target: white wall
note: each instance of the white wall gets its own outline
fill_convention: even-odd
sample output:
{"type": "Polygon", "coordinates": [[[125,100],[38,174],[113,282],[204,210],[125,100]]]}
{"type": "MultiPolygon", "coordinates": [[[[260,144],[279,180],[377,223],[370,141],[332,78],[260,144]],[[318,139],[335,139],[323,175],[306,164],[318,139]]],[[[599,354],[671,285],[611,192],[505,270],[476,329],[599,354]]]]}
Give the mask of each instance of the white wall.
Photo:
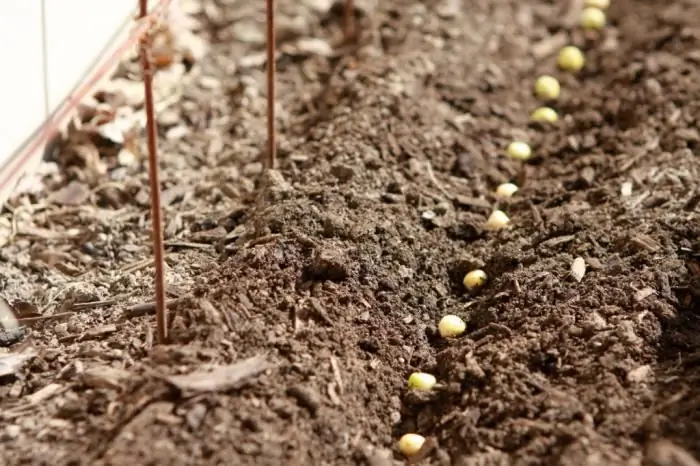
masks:
{"type": "MultiPolygon", "coordinates": [[[[48,116],[57,109],[68,95],[88,77],[87,73],[116,49],[117,44],[125,38],[133,24],[132,19],[137,11],[138,0],[1,0],[0,5],[0,55],[4,67],[0,75],[0,206],[5,202],[11,183],[7,174],[18,172],[14,167],[26,165],[26,157],[20,154],[32,137],[40,128],[48,116]]],[[[149,10],[160,1],[149,0],[149,10]]]]}

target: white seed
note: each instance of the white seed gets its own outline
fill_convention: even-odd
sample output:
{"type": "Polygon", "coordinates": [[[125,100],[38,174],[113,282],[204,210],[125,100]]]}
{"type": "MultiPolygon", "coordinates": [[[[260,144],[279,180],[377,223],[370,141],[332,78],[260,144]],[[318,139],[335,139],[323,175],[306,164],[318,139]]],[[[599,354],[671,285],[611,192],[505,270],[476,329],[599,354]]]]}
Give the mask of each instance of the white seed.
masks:
{"type": "Polygon", "coordinates": [[[422,391],[428,391],[432,389],[437,383],[436,378],[432,375],[427,373],[419,372],[415,372],[410,375],[408,381],[408,385],[409,389],[417,390],[422,391]]]}
{"type": "Polygon", "coordinates": [[[570,269],[571,274],[576,281],[581,282],[584,276],[586,271],[586,267],[585,260],[581,257],[576,257],[572,263],[570,269]]]}
{"type": "Polygon", "coordinates": [[[486,273],[483,270],[477,269],[467,273],[464,278],[463,281],[464,286],[469,290],[474,290],[482,286],[486,283],[487,279],[486,273]]]}
{"type": "Polygon", "coordinates": [[[532,112],[531,117],[531,121],[541,122],[554,123],[558,121],[558,116],[557,112],[553,109],[549,107],[539,107],[532,112]]]}
{"type": "Polygon", "coordinates": [[[497,198],[502,199],[506,199],[510,198],[518,191],[518,187],[512,183],[503,183],[498,186],[495,193],[497,198]]]}
{"type": "Polygon", "coordinates": [[[409,433],[402,436],[399,441],[399,449],[404,455],[409,456],[414,456],[420,451],[422,447],[425,442],[425,438],[417,434],[409,433]]]}
{"type": "Polygon", "coordinates": [[[509,224],[510,220],[504,212],[500,210],[494,210],[491,214],[487,220],[485,225],[486,229],[493,230],[498,230],[504,228],[509,224]]]}
{"type": "Polygon", "coordinates": [[[560,96],[561,88],[559,81],[555,77],[548,75],[542,75],[535,81],[535,93],[538,98],[542,100],[555,100],[560,96]]]}
{"type": "Polygon", "coordinates": [[[508,156],[513,159],[524,161],[528,160],[532,156],[532,152],[530,147],[527,143],[520,141],[514,141],[509,144],[506,150],[508,156]]]}
{"type": "Polygon", "coordinates": [[[557,60],[559,67],[564,70],[574,73],[579,71],[585,66],[585,58],[582,51],[578,48],[574,46],[566,46],[561,49],[557,60]]]}
{"type": "Polygon", "coordinates": [[[592,7],[588,7],[583,10],[581,14],[580,23],[582,28],[586,30],[602,30],[606,23],[606,18],[605,14],[601,9],[592,7]]]}
{"type": "Polygon", "coordinates": [[[444,338],[451,338],[459,336],[466,331],[466,323],[459,317],[455,315],[446,315],[441,319],[439,323],[438,328],[440,335],[444,338]]]}
{"type": "Polygon", "coordinates": [[[587,7],[591,7],[596,8],[603,10],[609,8],[610,4],[610,0],[585,0],[584,4],[586,8],[587,7]]]}

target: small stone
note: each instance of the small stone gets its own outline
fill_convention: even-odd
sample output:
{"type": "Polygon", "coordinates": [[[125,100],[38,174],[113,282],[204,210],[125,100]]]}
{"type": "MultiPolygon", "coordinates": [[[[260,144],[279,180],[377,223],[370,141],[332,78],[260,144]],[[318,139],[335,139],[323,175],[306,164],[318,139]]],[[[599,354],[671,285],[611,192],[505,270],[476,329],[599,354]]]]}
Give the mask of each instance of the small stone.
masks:
{"type": "Polygon", "coordinates": [[[17,425],[11,424],[13,425],[9,425],[5,428],[2,436],[4,440],[13,440],[20,436],[21,431],[21,427],[17,425]]]}
{"type": "Polygon", "coordinates": [[[428,211],[424,211],[421,215],[421,218],[426,221],[431,221],[436,218],[436,214],[435,212],[431,210],[426,210],[428,211]]]}
{"type": "Polygon", "coordinates": [[[299,405],[307,409],[312,416],[316,415],[321,405],[321,395],[314,389],[309,387],[295,386],[296,387],[291,387],[287,390],[287,394],[295,398],[299,405]]]}
{"type": "Polygon", "coordinates": [[[315,251],[309,271],[312,276],[317,279],[326,279],[336,281],[341,281],[348,277],[349,273],[349,269],[347,259],[341,250],[334,248],[320,248],[315,251]]]}
{"type": "Polygon", "coordinates": [[[157,114],[157,120],[158,124],[164,127],[169,128],[176,125],[180,122],[180,113],[172,109],[167,109],[157,114]]]}
{"type": "Polygon", "coordinates": [[[254,177],[258,175],[263,172],[263,164],[260,162],[253,162],[245,165],[242,171],[243,176],[250,178],[254,177]]]}
{"type": "Polygon", "coordinates": [[[189,128],[184,125],[178,125],[169,129],[165,134],[165,138],[169,140],[177,140],[181,139],[189,133],[189,128]]]}
{"type": "Polygon", "coordinates": [[[348,182],[354,177],[356,173],[355,169],[351,166],[344,164],[335,164],[331,169],[331,174],[337,178],[341,182],[348,182]]]}
{"type": "Polygon", "coordinates": [[[628,382],[638,384],[636,383],[641,383],[647,380],[651,374],[651,365],[643,365],[631,370],[627,374],[627,378],[628,382]]]}

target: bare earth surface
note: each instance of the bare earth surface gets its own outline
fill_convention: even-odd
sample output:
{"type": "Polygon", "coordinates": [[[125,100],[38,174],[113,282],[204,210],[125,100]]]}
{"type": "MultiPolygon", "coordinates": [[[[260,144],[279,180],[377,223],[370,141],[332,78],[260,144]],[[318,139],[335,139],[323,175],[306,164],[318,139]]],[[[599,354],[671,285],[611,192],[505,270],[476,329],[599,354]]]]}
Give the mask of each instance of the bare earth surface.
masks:
{"type": "Polygon", "coordinates": [[[42,192],[17,198],[1,218],[13,239],[0,250],[2,295],[18,308],[34,309],[23,344],[31,342],[38,354],[14,374],[0,378],[0,452],[4,464],[229,465],[389,465],[403,462],[394,445],[401,434],[415,431],[434,440],[422,465],[690,465],[700,454],[700,321],[697,302],[700,274],[677,249],[696,247],[700,135],[700,8],[695,0],[612,0],[607,30],[587,38],[575,27],[580,7],[576,2],[476,0],[358,2],[357,16],[362,32],[357,47],[339,47],[341,11],[322,0],[278,3],[280,170],[263,174],[258,159],[265,142],[263,1],[202,1],[199,34],[210,42],[210,53],[185,76],[182,98],[161,118],[172,344],[154,345],[154,318],[147,304],[153,297],[146,170],[113,166],[97,180],[61,155],[42,192]],[[537,75],[558,75],[563,87],[558,125],[532,126],[527,119],[536,103],[531,90],[537,75]],[[499,182],[514,181],[522,188],[503,208],[512,219],[512,229],[486,232],[482,225],[496,204],[492,193],[499,182]],[[556,71],[555,52],[569,40],[587,51],[587,67],[575,77],[556,71]],[[449,343],[436,336],[436,322],[448,312],[462,316],[469,324],[465,336],[449,343]],[[415,369],[435,373],[441,385],[432,395],[419,397],[406,391],[406,379],[415,369]],[[76,178],[93,190],[82,207],[58,205],[56,193],[76,178]],[[502,150],[513,138],[531,141],[535,155],[526,165],[506,159],[502,150]],[[486,270],[490,282],[472,297],[460,285],[465,273],[476,266],[486,270]],[[575,257],[584,257],[588,269],[580,283],[569,274],[575,257]],[[229,374],[179,378],[168,377],[216,368],[229,374]],[[226,366],[258,355],[243,370],[226,366]]]}

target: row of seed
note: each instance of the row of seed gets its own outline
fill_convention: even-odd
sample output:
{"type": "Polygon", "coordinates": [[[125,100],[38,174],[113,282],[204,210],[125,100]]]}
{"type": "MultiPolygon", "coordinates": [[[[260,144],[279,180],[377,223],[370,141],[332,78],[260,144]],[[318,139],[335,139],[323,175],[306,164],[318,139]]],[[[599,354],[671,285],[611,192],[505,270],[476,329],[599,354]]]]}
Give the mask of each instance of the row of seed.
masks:
{"type": "MultiPolygon", "coordinates": [[[[585,0],[585,7],[581,13],[580,24],[585,31],[596,31],[602,29],[607,21],[604,11],[610,4],[610,0],[585,0]]],[[[558,55],[557,64],[562,70],[574,73],[580,71],[585,63],[585,58],[581,50],[574,46],[569,45],[562,48],[558,55]]],[[[557,79],[548,75],[542,75],[535,82],[535,95],[542,101],[551,102],[558,99],[561,89],[557,79]]],[[[438,330],[442,338],[453,338],[461,336],[466,330],[466,323],[457,315],[446,315],[439,321],[438,330]]],[[[422,448],[426,438],[418,434],[408,433],[401,437],[398,445],[401,452],[407,456],[415,456],[422,448]]],[[[408,379],[408,388],[417,391],[431,391],[436,385],[438,380],[431,374],[415,371],[408,379]]],[[[532,154],[530,146],[523,141],[514,141],[507,146],[506,153],[510,158],[522,161],[528,160],[532,154]]],[[[474,291],[486,284],[487,276],[483,269],[471,270],[464,278],[463,283],[467,291],[474,291]]],[[[548,106],[543,106],[534,110],[530,116],[532,121],[552,123],[558,121],[557,111],[548,106]]],[[[506,227],[511,221],[502,210],[494,210],[485,223],[485,227],[490,230],[497,230],[506,227]]],[[[507,199],[514,195],[518,188],[514,183],[505,183],[498,186],[495,193],[496,199],[507,199]]]]}

